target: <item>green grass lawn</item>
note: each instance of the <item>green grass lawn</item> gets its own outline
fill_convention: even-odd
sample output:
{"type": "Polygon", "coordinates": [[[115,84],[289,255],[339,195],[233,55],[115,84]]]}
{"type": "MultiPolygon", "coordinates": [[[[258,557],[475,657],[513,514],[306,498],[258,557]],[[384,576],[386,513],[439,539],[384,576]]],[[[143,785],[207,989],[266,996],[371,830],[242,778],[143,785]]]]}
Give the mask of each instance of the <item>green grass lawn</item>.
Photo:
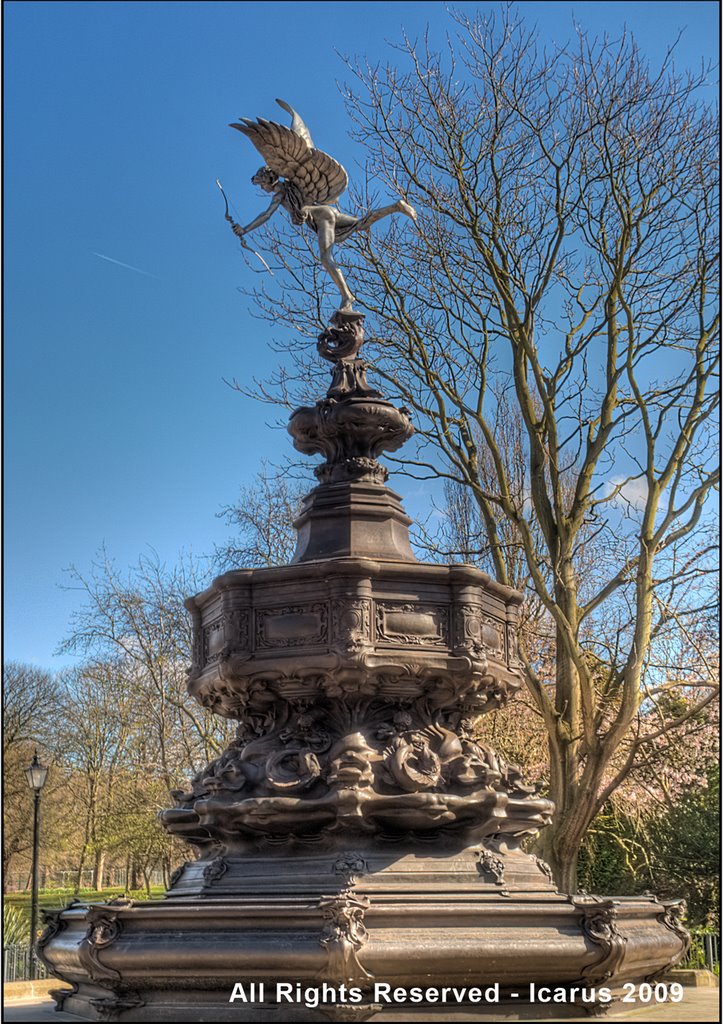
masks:
{"type": "MultiPolygon", "coordinates": [[[[101,890],[82,889],[76,898],[84,902],[98,902],[125,895],[137,900],[145,900],[149,898],[145,889],[133,891],[126,894],[124,887],[114,887],[101,890]]],[[[72,887],[63,889],[41,890],[38,896],[38,908],[51,910],[64,908],[75,896],[72,887]]],[[[12,907],[16,909],[27,916],[29,922],[31,895],[29,891],[5,894],[3,898],[4,905],[12,907]]],[[[161,885],[151,888],[151,898],[157,898],[163,895],[165,890],[161,885]]]]}

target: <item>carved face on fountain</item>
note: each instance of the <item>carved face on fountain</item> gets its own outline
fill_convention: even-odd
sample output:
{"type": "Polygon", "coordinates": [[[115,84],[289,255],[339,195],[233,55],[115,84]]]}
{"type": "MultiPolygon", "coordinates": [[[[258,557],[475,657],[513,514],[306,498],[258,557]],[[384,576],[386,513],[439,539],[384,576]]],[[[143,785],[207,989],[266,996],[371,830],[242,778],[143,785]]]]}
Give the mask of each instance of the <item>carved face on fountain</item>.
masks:
{"type": "Polygon", "coordinates": [[[342,743],[336,745],[330,752],[331,759],[326,777],[328,783],[343,788],[364,788],[372,785],[374,781],[374,774],[371,764],[370,755],[374,757],[374,750],[370,747],[362,733],[356,732],[346,737],[342,743]]]}

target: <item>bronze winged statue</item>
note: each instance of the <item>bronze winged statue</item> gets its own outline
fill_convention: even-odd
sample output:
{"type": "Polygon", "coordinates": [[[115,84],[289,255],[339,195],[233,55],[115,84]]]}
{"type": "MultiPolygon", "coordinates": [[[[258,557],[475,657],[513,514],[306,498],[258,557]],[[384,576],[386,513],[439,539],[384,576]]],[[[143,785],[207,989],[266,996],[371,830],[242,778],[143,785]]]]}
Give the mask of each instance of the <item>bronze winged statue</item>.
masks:
{"type": "Polygon", "coordinates": [[[368,211],[363,217],[355,217],[341,212],[336,205],[348,184],[348,176],[345,170],[333,157],[314,147],[308,128],[296,111],[284,101],[277,99],[278,105],[292,116],[291,128],[260,118],[253,120],[245,118],[230,125],[250,139],[265,161],[265,165],[256,172],[251,181],[273,196],[270,206],[244,228],[229,218],[234,232],[240,239],[267,221],[280,206],[287,211],[294,225],[310,227],[318,237],[320,261],[339,291],[343,300],[342,311],[351,311],[354,298],[334,257],[333,248],[357,231],[367,231],[377,220],[395,213],[402,213],[416,221],[416,211],[401,198],[396,203],[368,211]]]}

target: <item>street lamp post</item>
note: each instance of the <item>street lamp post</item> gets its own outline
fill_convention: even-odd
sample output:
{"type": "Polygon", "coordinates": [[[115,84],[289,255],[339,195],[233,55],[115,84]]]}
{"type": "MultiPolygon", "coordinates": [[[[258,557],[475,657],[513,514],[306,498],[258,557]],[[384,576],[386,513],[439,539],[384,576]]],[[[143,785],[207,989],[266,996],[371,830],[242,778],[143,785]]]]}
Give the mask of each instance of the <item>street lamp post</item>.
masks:
{"type": "Polygon", "coordinates": [[[31,764],[25,770],[26,777],[29,785],[34,791],[33,849],[32,860],[31,920],[30,925],[30,963],[29,968],[30,980],[35,979],[36,969],[34,951],[37,923],[38,899],[38,864],[40,796],[47,777],[48,768],[39,762],[36,749],[31,764]]]}

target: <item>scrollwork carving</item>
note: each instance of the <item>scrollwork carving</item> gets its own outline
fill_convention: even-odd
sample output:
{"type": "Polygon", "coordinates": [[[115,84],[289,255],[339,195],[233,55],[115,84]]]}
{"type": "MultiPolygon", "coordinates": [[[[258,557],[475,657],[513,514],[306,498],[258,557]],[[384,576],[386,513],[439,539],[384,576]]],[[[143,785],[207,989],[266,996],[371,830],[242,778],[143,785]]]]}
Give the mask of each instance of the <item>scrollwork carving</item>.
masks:
{"type": "Polygon", "coordinates": [[[512,623],[508,622],[506,629],[507,639],[507,658],[509,668],[514,671],[521,669],[523,666],[519,655],[518,632],[516,625],[512,623]]]}
{"type": "Polygon", "coordinates": [[[681,940],[682,948],[680,955],[675,959],[674,963],[686,956],[689,950],[691,942],[691,935],[682,924],[687,908],[686,901],[682,899],[662,901],[665,911],[660,917],[661,922],[681,940]]]}
{"type": "Polygon", "coordinates": [[[169,884],[169,889],[173,888],[181,879],[189,863],[190,862],[184,862],[184,863],[175,868],[170,877],[169,884]]]}
{"type": "Polygon", "coordinates": [[[504,882],[504,872],[505,866],[504,861],[500,856],[485,848],[481,848],[477,853],[477,868],[481,875],[485,875],[489,877],[497,884],[502,885],[504,882]]]}
{"type": "Polygon", "coordinates": [[[617,904],[612,900],[605,900],[592,897],[572,897],[572,901],[576,908],[582,911],[580,924],[583,935],[602,950],[599,960],[583,969],[582,976],[588,984],[600,984],[615,974],[624,960],[627,940],[620,932],[617,925],[617,904]]]}
{"type": "Polygon", "coordinates": [[[211,861],[203,870],[203,882],[207,885],[212,885],[221,879],[226,873],[228,869],[228,864],[224,857],[218,856],[211,861]]]}
{"type": "Polygon", "coordinates": [[[66,908],[54,910],[40,908],[44,929],[36,943],[35,950],[38,959],[54,976],[70,985],[72,989],[53,989],[48,993],[55,1000],[57,1009],[62,1010],[65,999],[71,994],[78,990],[78,984],[60,971],[56,965],[48,960],[45,955],[45,949],[58,934],[65,930],[67,923],[62,917],[63,913],[79,901],[74,899],[66,908]]]}
{"type": "Polygon", "coordinates": [[[543,874],[547,877],[550,882],[554,881],[552,869],[548,863],[539,857],[536,856],[534,859],[537,866],[543,874]]]}
{"type": "Polygon", "coordinates": [[[61,918],[62,910],[49,910],[41,908],[43,922],[45,926],[43,931],[37,940],[36,945],[36,949],[39,956],[48,943],[65,928],[65,923],[61,918]]]}
{"type": "Polygon", "coordinates": [[[477,659],[484,655],[485,647],[483,632],[481,607],[474,605],[460,604],[455,606],[454,611],[455,632],[454,637],[455,647],[461,650],[469,650],[477,659]]]}
{"type": "Polygon", "coordinates": [[[346,651],[355,652],[361,650],[371,643],[371,601],[367,599],[346,598],[334,601],[332,605],[332,625],[334,642],[346,651]]]}
{"type": "Polygon", "coordinates": [[[203,627],[202,642],[202,660],[204,665],[212,664],[217,661],[222,657],[225,640],[224,625],[224,619],[220,618],[203,627]]]}
{"type": "Polygon", "coordinates": [[[666,964],[657,971],[644,979],[649,982],[654,982],[665,976],[668,972],[687,956],[691,943],[691,935],[683,925],[683,920],[686,910],[686,903],[685,899],[665,900],[659,900],[655,896],[651,897],[661,904],[662,910],[658,915],[658,919],[667,929],[675,934],[680,940],[681,945],[679,950],[671,956],[666,964]]]}
{"type": "Polygon", "coordinates": [[[337,983],[358,984],[372,980],[373,976],[363,967],[358,958],[358,953],[368,940],[368,933],[364,923],[364,914],[371,904],[367,897],[354,894],[351,890],[345,890],[336,897],[322,897],[318,904],[326,923],[319,943],[327,952],[328,959],[323,969],[317,975],[317,980],[329,980],[337,983]]]}
{"type": "Polygon", "coordinates": [[[246,649],[249,645],[249,610],[236,608],[226,614],[227,630],[227,638],[232,648],[246,649]]]}
{"type": "Polygon", "coordinates": [[[82,952],[90,975],[94,980],[106,979],[110,978],[121,980],[119,972],[102,963],[100,959],[100,952],[113,944],[122,932],[122,924],[118,917],[117,913],[109,913],[93,908],[88,913],[89,925],[81,945],[82,952]]]}

